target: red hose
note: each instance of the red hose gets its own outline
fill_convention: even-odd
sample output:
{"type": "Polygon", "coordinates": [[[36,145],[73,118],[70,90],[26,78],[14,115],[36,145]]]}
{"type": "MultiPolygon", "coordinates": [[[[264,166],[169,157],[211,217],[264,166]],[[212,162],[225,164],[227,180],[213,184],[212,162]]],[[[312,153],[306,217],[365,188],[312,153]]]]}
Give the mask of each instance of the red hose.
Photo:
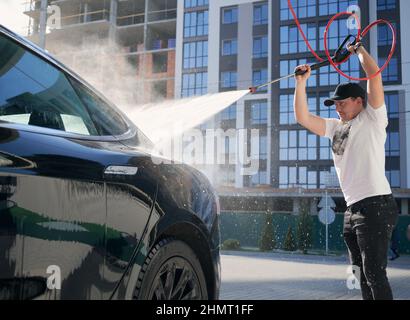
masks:
{"type": "MultiPolygon", "coordinates": [[[[358,16],[354,13],[348,12],[341,12],[332,17],[332,18],[327,25],[324,35],[324,43],[325,53],[327,58],[331,65],[339,74],[348,79],[352,81],[366,81],[372,79],[380,74],[386,68],[393,56],[396,46],[396,34],[395,30],[393,26],[390,22],[386,20],[380,19],[374,22],[361,31],[360,21],[358,16]],[[337,63],[334,62],[329,52],[327,40],[328,32],[333,22],[340,17],[346,15],[353,16],[358,24],[358,32],[356,40],[359,41],[366,36],[369,31],[374,27],[379,24],[386,24],[389,26],[393,36],[391,49],[388,57],[384,65],[374,74],[367,77],[362,78],[358,78],[352,77],[346,74],[337,67],[349,59],[348,56],[344,61],[337,63]]],[[[323,62],[325,60],[318,56],[311,46],[307,38],[302,29],[298,18],[291,3],[291,0],[288,0],[288,5],[297,26],[299,31],[303,38],[307,46],[311,52],[316,58],[319,62],[323,62]]]]}

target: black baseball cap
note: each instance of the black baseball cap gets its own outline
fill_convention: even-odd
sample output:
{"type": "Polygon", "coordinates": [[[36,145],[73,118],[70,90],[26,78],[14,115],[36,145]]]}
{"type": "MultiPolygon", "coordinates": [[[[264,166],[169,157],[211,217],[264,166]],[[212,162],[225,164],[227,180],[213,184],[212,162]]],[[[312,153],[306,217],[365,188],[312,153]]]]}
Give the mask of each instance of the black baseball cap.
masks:
{"type": "Polygon", "coordinates": [[[342,100],[349,98],[356,98],[360,97],[364,99],[365,99],[366,95],[365,91],[361,86],[356,83],[345,83],[338,85],[335,91],[333,96],[328,99],[324,100],[324,105],[328,107],[334,105],[335,101],[342,100]]]}

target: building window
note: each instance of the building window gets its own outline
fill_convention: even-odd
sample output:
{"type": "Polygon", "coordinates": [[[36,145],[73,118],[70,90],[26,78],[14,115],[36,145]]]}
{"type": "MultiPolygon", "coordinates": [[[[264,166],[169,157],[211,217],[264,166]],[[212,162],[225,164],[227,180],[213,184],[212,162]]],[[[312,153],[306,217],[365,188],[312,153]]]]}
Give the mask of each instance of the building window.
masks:
{"type": "Polygon", "coordinates": [[[317,160],[317,139],[316,135],[309,132],[305,130],[281,130],[280,133],[280,151],[279,158],[281,161],[304,160],[317,160]]]}
{"type": "MultiPolygon", "coordinates": [[[[279,103],[280,108],[279,125],[291,125],[297,123],[295,118],[294,111],[294,105],[293,107],[294,99],[294,95],[289,95],[285,94],[280,96],[279,103]]],[[[309,112],[316,115],[317,113],[317,100],[315,95],[308,95],[308,104],[309,112]]]]}
{"type": "Polygon", "coordinates": [[[337,186],[340,187],[340,186],[335,167],[332,167],[328,168],[321,168],[319,172],[320,185],[320,189],[324,189],[328,187],[333,187],[337,186]]]}
{"type": "MultiPolygon", "coordinates": [[[[316,16],[316,1],[318,0],[304,0],[300,1],[296,1],[298,2],[293,1],[292,5],[294,8],[296,13],[299,18],[313,17],[316,16]]],[[[287,20],[293,20],[293,17],[288,7],[288,1],[286,0],[279,0],[281,1],[280,10],[281,19],[282,21],[287,20]]]]}
{"type": "Polygon", "coordinates": [[[185,0],[185,8],[190,8],[203,6],[207,6],[209,3],[209,1],[207,0],[185,0]]]}
{"type": "Polygon", "coordinates": [[[267,57],[268,55],[268,38],[267,36],[263,36],[261,37],[255,37],[253,40],[253,58],[260,58],[267,57]]]}
{"type": "MultiPolygon", "coordinates": [[[[280,63],[280,75],[281,77],[285,76],[294,72],[296,67],[299,65],[306,64],[311,64],[317,62],[315,59],[300,59],[298,60],[281,60],[280,63]]],[[[292,78],[285,79],[280,82],[280,88],[283,89],[290,88],[294,88],[295,86],[295,81],[294,77],[290,77],[292,78]]],[[[311,76],[308,80],[307,85],[308,87],[312,87],[316,86],[316,78],[317,70],[316,70],[312,72],[311,76]]]]}
{"type": "Polygon", "coordinates": [[[183,74],[182,81],[182,95],[183,97],[187,97],[197,95],[202,95],[207,93],[207,72],[200,72],[198,73],[193,73],[183,74]]]}
{"type": "MultiPolygon", "coordinates": [[[[253,73],[253,85],[258,86],[267,83],[268,75],[267,69],[262,69],[258,70],[254,70],[253,73]]],[[[258,93],[266,92],[268,87],[266,86],[257,90],[258,93]]]]}
{"type": "Polygon", "coordinates": [[[293,105],[294,95],[280,95],[279,105],[280,107],[280,124],[283,125],[295,124],[297,123],[295,118],[293,105]]]}
{"type": "MultiPolygon", "coordinates": [[[[338,20],[333,23],[329,31],[327,36],[328,44],[328,49],[332,52],[331,50],[336,50],[345,39],[351,32],[347,27],[346,20],[345,19],[341,20],[338,20]]],[[[325,23],[320,23],[319,30],[320,39],[319,37],[320,50],[325,51],[324,44],[324,33],[327,25],[326,21],[325,23]]]]}
{"type": "MultiPolygon", "coordinates": [[[[319,86],[332,86],[337,85],[345,81],[345,78],[338,73],[332,66],[328,66],[319,69],[319,86]]],[[[353,57],[341,65],[338,66],[343,72],[357,78],[360,77],[360,65],[359,60],[355,57],[353,57]]]]}
{"type": "Polygon", "coordinates": [[[184,16],[184,37],[189,37],[204,36],[208,35],[208,12],[207,10],[205,11],[201,11],[185,13],[184,16]]]}
{"type": "Polygon", "coordinates": [[[224,88],[236,88],[237,84],[237,72],[235,71],[229,71],[225,72],[221,72],[221,87],[224,88]]]}
{"type": "Polygon", "coordinates": [[[380,11],[395,9],[396,7],[396,0],[377,0],[377,10],[380,11]]]}
{"type": "MultiPolygon", "coordinates": [[[[296,26],[282,26],[280,29],[280,50],[281,54],[289,54],[301,52],[306,52],[309,50],[301,34],[296,26]]],[[[301,26],[311,45],[314,50],[316,50],[316,29],[317,29],[315,24],[302,24],[301,26]]]]}
{"type": "Polygon", "coordinates": [[[184,56],[183,65],[184,69],[195,68],[207,67],[208,63],[208,41],[199,41],[195,42],[188,42],[184,43],[184,56]]]}
{"type": "MultiPolygon", "coordinates": [[[[378,33],[378,46],[391,46],[392,44],[393,39],[393,35],[391,30],[390,27],[384,24],[382,24],[377,27],[378,33]]],[[[399,32],[397,28],[397,24],[395,23],[393,23],[394,28],[396,31],[398,35],[399,33],[399,32]]]]}
{"type": "Polygon", "coordinates": [[[237,53],[237,39],[230,39],[228,40],[223,40],[222,43],[222,55],[225,56],[232,55],[236,55],[237,53]]]}
{"type": "Polygon", "coordinates": [[[268,121],[267,116],[267,102],[253,102],[251,105],[251,117],[252,125],[256,125],[267,124],[268,121]]]}
{"type": "Polygon", "coordinates": [[[261,4],[255,4],[253,14],[254,12],[253,21],[254,25],[259,25],[268,24],[268,3],[263,3],[261,4]]]}
{"type": "MultiPolygon", "coordinates": [[[[399,68],[398,61],[397,57],[393,57],[390,61],[390,62],[384,70],[382,74],[383,81],[386,82],[395,82],[399,81],[399,68]]],[[[379,65],[380,67],[384,65],[386,61],[387,58],[381,57],[379,59],[379,65]]]]}
{"type": "Polygon", "coordinates": [[[310,170],[306,167],[295,167],[281,166],[279,169],[279,188],[283,189],[299,187],[309,189],[316,189],[318,184],[317,181],[317,170],[310,170]]]}
{"type": "Polygon", "coordinates": [[[221,112],[221,120],[235,120],[236,118],[236,103],[227,108],[221,112]]]}
{"type": "Polygon", "coordinates": [[[333,15],[339,12],[346,12],[349,6],[354,5],[358,5],[358,1],[356,0],[319,0],[319,14],[320,16],[329,15],[333,15]]]}
{"type": "Polygon", "coordinates": [[[391,156],[389,157],[396,156],[400,156],[400,141],[399,132],[388,132],[385,146],[385,150],[386,156],[391,156]]]}
{"type": "Polygon", "coordinates": [[[397,92],[386,92],[385,95],[385,100],[388,111],[388,115],[389,119],[398,119],[399,117],[399,97],[397,92]]]}
{"type": "Polygon", "coordinates": [[[385,174],[392,188],[399,188],[401,187],[400,182],[400,171],[398,170],[386,170],[385,174]]]}
{"type": "Polygon", "coordinates": [[[268,184],[267,181],[267,171],[265,170],[263,171],[258,171],[258,173],[252,176],[252,185],[256,186],[259,185],[264,185],[268,184]]]}
{"type": "Polygon", "coordinates": [[[268,151],[267,144],[267,137],[266,135],[262,135],[257,139],[252,140],[251,148],[252,152],[252,158],[254,159],[263,160],[267,160],[267,153],[268,155],[267,149],[268,151]],[[258,148],[255,148],[257,144],[258,148]]]}
{"type": "Polygon", "coordinates": [[[224,8],[222,11],[223,16],[222,19],[223,19],[222,23],[224,24],[228,24],[237,23],[238,21],[238,11],[237,7],[232,7],[230,8],[224,8]]]}

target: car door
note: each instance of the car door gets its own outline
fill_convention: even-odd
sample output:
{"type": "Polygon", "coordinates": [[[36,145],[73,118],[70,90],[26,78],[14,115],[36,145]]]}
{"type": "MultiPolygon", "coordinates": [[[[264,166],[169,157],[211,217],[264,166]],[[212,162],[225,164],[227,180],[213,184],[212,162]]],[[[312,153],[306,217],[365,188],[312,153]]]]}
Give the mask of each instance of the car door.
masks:
{"type": "Polygon", "coordinates": [[[98,299],[103,297],[104,275],[106,216],[106,186],[102,176],[106,165],[99,160],[105,158],[105,151],[96,146],[85,146],[58,133],[93,137],[100,134],[65,73],[12,38],[0,32],[0,298],[35,298],[56,299],[61,298],[98,299]]]}

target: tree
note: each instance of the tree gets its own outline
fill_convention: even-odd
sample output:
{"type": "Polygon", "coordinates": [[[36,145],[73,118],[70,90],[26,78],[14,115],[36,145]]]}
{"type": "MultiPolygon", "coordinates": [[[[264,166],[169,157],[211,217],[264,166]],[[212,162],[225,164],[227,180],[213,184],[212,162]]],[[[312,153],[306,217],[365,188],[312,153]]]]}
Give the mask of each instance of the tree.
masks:
{"type": "Polygon", "coordinates": [[[290,226],[289,225],[286,236],[284,241],[283,248],[286,251],[295,251],[296,249],[296,245],[295,238],[293,234],[292,227],[290,226]]]}
{"type": "Polygon", "coordinates": [[[301,210],[298,218],[297,227],[297,245],[298,249],[302,251],[305,254],[307,254],[307,250],[311,247],[312,243],[312,220],[309,214],[309,206],[307,200],[301,202],[301,210]]]}
{"type": "Polygon", "coordinates": [[[260,241],[260,250],[263,251],[270,251],[274,249],[276,245],[275,238],[275,232],[273,224],[273,214],[271,213],[267,213],[266,218],[265,226],[264,227],[260,241]]]}

